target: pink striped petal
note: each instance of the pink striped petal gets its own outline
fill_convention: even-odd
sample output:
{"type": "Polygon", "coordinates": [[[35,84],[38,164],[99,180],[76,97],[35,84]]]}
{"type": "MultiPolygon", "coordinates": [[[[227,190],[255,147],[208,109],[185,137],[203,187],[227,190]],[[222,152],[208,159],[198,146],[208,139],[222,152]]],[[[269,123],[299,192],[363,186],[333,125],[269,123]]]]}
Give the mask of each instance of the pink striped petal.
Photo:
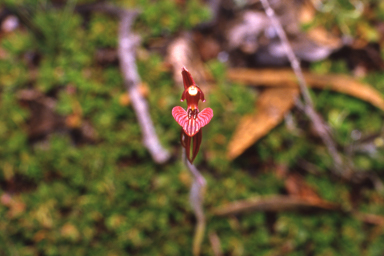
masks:
{"type": "Polygon", "coordinates": [[[208,124],[211,120],[213,116],[213,110],[210,108],[206,108],[199,112],[196,120],[199,124],[200,128],[203,127],[208,124]]]}
{"type": "Polygon", "coordinates": [[[177,106],[172,109],[172,114],[174,118],[179,125],[183,127],[188,121],[188,117],[187,113],[182,107],[178,106],[177,106]]]}
{"type": "Polygon", "coordinates": [[[172,114],[174,118],[177,122],[183,129],[187,135],[191,137],[195,135],[199,130],[207,124],[209,123],[213,116],[213,112],[211,108],[207,108],[198,113],[197,117],[195,120],[192,116],[189,120],[188,115],[186,111],[181,107],[177,106],[172,109],[172,114]]]}

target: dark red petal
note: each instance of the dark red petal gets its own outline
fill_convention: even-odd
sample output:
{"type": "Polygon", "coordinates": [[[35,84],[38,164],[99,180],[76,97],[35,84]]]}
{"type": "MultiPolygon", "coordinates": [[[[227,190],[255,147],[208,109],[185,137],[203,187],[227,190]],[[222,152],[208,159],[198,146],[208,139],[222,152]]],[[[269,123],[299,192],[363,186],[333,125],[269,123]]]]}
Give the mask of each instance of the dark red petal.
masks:
{"type": "Polygon", "coordinates": [[[188,89],[188,87],[195,84],[195,83],[191,75],[188,70],[184,67],[182,69],[182,74],[184,86],[184,89],[188,89]]]}
{"type": "Polygon", "coordinates": [[[186,99],[187,95],[187,90],[184,90],[182,94],[181,101],[184,101],[186,99]]]}
{"type": "Polygon", "coordinates": [[[186,147],[185,142],[185,137],[187,137],[187,136],[184,131],[185,130],[181,129],[180,138],[180,140],[182,147],[186,148],[184,147],[186,147]]]}
{"type": "Polygon", "coordinates": [[[181,134],[181,138],[180,136],[182,146],[185,148],[185,153],[189,161],[190,162],[192,163],[190,156],[191,140],[193,138],[189,137],[182,129],[181,134]]]}
{"type": "Polygon", "coordinates": [[[213,110],[210,108],[206,108],[199,112],[197,117],[196,122],[199,127],[199,129],[203,127],[209,123],[213,116],[213,110]]]}
{"type": "Polygon", "coordinates": [[[205,99],[204,94],[200,88],[198,89],[200,93],[199,96],[200,100],[203,102],[205,102],[205,99]]]}
{"type": "Polygon", "coordinates": [[[191,164],[193,162],[197,155],[199,150],[202,139],[202,130],[198,130],[200,131],[193,137],[193,143],[192,156],[190,160],[191,164]]]}

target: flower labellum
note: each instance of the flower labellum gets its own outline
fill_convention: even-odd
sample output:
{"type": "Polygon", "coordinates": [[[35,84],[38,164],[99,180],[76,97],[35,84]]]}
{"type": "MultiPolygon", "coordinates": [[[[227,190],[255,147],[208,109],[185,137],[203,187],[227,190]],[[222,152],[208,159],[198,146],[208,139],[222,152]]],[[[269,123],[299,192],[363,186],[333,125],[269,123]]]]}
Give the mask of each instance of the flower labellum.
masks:
{"type": "Polygon", "coordinates": [[[181,98],[181,101],[187,100],[187,110],[185,110],[181,107],[177,106],[172,109],[172,114],[174,118],[177,122],[182,128],[180,140],[182,145],[186,150],[186,155],[189,161],[192,163],[196,156],[199,150],[202,138],[202,133],[201,128],[209,123],[213,116],[213,110],[210,108],[206,108],[199,112],[198,105],[199,100],[205,103],[204,95],[200,88],[196,85],[191,75],[187,69],[183,66],[182,72],[184,87],[184,91],[181,98]],[[192,143],[192,157],[191,154],[191,141],[192,143]]]}

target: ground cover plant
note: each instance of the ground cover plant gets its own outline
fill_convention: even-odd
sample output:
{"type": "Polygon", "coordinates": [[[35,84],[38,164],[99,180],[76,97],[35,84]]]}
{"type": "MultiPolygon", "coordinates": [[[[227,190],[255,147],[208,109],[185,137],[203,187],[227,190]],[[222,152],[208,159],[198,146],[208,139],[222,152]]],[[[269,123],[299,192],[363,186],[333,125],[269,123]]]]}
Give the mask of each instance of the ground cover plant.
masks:
{"type": "Polygon", "coordinates": [[[188,197],[194,179],[181,159],[180,127],[172,117],[172,108],[179,105],[183,89],[181,67],[185,65],[206,96],[204,106],[212,109],[215,117],[202,129],[204,136],[194,163],[206,180],[203,204],[206,224],[199,255],[383,255],[384,245],[384,172],[383,104],[384,82],[384,4],[380,1],[354,2],[335,0],[319,3],[312,1],[270,1],[288,36],[295,55],[300,59],[314,108],[327,125],[342,165],[335,168],[335,160],[303,108],[295,102],[300,95],[295,77],[281,48],[281,44],[260,1],[153,1],[145,0],[123,1],[59,1],[5,0],[0,3],[0,221],[0,255],[193,255],[196,215],[188,197]],[[133,12],[130,39],[134,44],[134,60],[140,79],[137,90],[146,103],[156,136],[167,156],[163,162],[156,161],[143,141],[143,129],[139,122],[132,94],[128,93],[119,49],[120,17],[115,10],[127,10],[133,12]]]}

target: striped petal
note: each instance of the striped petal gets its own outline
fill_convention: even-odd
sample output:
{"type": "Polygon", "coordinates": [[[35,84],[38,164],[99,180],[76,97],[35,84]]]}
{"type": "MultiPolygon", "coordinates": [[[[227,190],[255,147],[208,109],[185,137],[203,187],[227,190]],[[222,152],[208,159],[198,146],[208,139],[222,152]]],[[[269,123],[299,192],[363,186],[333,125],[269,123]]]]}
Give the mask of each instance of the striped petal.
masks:
{"type": "Polygon", "coordinates": [[[197,118],[195,120],[191,115],[191,118],[188,118],[188,114],[187,113],[182,107],[178,106],[177,106],[172,109],[172,114],[174,118],[177,122],[183,129],[187,135],[191,137],[195,135],[199,130],[207,124],[209,123],[213,116],[213,112],[211,108],[207,108],[202,110],[202,111],[197,114],[197,118]]]}
{"type": "Polygon", "coordinates": [[[182,107],[178,106],[177,106],[172,109],[172,114],[177,123],[181,126],[184,127],[185,125],[188,121],[188,117],[187,113],[182,107]]]}
{"type": "Polygon", "coordinates": [[[198,113],[196,121],[198,123],[199,127],[199,129],[203,127],[208,124],[211,120],[213,116],[213,110],[210,108],[205,108],[200,112],[198,113]]]}

